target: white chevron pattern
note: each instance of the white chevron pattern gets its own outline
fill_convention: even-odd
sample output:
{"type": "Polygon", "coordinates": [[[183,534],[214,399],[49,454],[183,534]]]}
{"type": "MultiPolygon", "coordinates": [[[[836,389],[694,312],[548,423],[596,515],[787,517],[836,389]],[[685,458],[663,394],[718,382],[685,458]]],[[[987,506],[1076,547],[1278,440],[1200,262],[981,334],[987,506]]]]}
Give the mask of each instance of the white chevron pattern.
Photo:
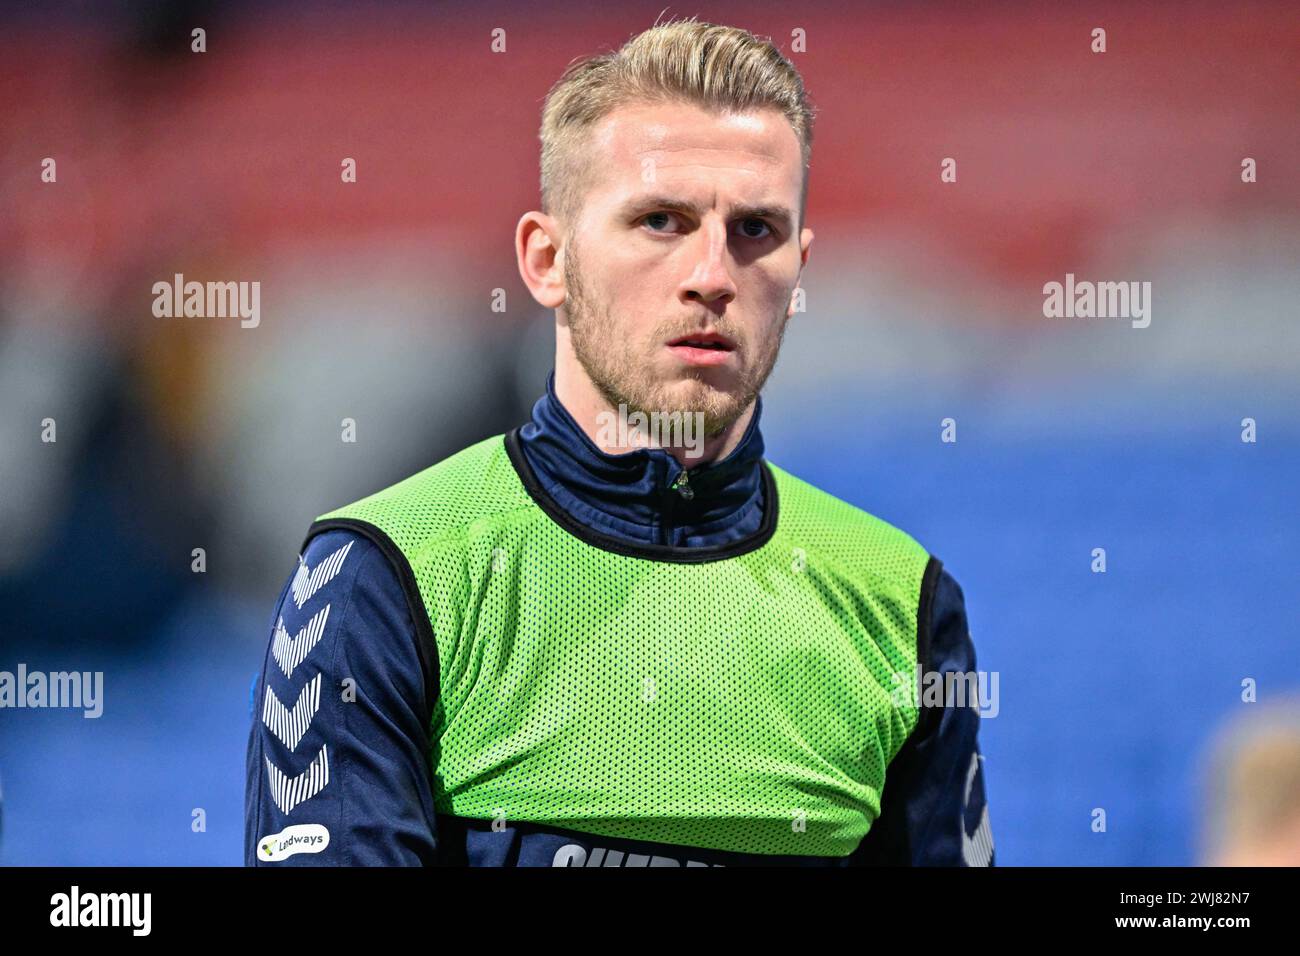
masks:
{"type": "Polygon", "coordinates": [[[284,626],[282,616],[277,620],[272,643],[272,654],[286,677],[292,677],[293,669],[304,660],[319,641],[323,633],[330,608],[328,604],[315,615],[291,638],[284,626]]]}
{"type": "Polygon", "coordinates": [[[319,753],[308,768],[294,778],[289,778],[266,757],[266,762],[268,778],[273,800],[282,813],[287,814],[300,804],[310,799],[322,790],[329,783],[329,770],[327,748],[323,745],[319,753]]]}
{"type": "MultiPolygon", "coordinates": [[[[987,803],[986,802],[974,834],[965,834],[964,820],[962,824],[962,855],[967,867],[988,867],[992,860],[994,850],[987,803]]],[[[966,782],[965,803],[969,803],[975,778],[982,755],[977,753],[973,755],[966,782]]]]}
{"type": "Polygon", "coordinates": [[[298,568],[291,585],[291,591],[296,605],[299,609],[318,591],[338,574],[354,541],[349,541],[346,545],[325,558],[313,569],[309,569],[300,556],[298,568]]]}
{"type": "Polygon", "coordinates": [[[268,683],[264,700],[263,723],[285,746],[289,751],[293,751],[308,729],[319,708],[322,674],[318,675],[304,687],[292,709],[288,709],[282,704],[268,683]]]}

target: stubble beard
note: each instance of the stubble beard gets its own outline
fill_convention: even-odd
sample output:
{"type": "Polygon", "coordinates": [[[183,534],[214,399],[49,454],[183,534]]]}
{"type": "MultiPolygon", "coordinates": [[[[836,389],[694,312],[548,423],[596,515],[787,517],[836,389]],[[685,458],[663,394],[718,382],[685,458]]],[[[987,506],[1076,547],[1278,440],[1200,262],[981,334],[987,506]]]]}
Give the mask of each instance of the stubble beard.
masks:
{"type": "MultiPolygon", "coordinates": [[[[715,319],[714,325],[737,344],[741,360],[735,388],[727,390],[716,387],[706,380],[708,369],[685,369],[686,378],[666,383],[656,377],[646,356],[637,354],[637,344],[619,336],[608,299],[596,303],[583,276],[575,245],[571,239],[565,251],[566,315],[575,356],[602,397],[615,410],[625,404],[629,413],[702,414],[704,437],[711,438],[729,427],[757,397],[776,363],[787,325],[784,308],[778,318],[778,335],[758,344],[759,352],[754,362],[745,362],[747,340],[715,319]]],[[[648,338],[645,346],[652,348],[693,331],[679,321],[662,323],[648,338]]]]}

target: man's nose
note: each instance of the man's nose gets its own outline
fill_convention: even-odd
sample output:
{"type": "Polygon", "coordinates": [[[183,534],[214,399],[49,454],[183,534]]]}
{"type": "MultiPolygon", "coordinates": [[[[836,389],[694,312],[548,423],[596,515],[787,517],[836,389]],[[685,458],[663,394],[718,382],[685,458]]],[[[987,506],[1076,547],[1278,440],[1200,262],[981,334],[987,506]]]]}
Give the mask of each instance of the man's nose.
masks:
{"type": "Polygon", "coordinates": [[[679,291],[683,300],[710,303],[717,301],[728,302],[735,298],[737,291],[734,279],[730,271],[731,265],[726,225],[720,221],[710,220],[702,224],[690,238],[689,254],[692,258],[693,268],[679,291]]]}

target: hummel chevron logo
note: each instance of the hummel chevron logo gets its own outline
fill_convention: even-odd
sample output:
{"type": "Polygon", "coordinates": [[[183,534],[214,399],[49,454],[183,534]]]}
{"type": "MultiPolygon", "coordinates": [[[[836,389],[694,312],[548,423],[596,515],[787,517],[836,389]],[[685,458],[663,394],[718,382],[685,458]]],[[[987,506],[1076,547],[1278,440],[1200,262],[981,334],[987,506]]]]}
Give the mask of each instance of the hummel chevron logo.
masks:
{"type": "Polygon", "coordinates": [[[329,766],[326,746],[323,745],[318,755],[307,769],[294,778],[289,778],[272,763],[269,758],[265,758],[269,783],[273,799],[276,805],[284,814],[288,814],[298,805],[310,799],[322,790],[329,783],[329,766]]]}
{"type": "MultiPolygon", "coordinates": [[[[991,863],[994,850],[987,802],[983,808],[975,830],[972,834],[966,834],[964,820],[962,827],[962,855],[967,867],[988,867],[991,863]]],[[[967,777],[965,795],[965,804],[969,805],[976,773],[978,772],[982,755],[977,753],[973,754],[967,777]]]]}
{"type": "Polygon", "coordinates": [[[319,707],[322,674],[318,675],[303,688],[292,710],[286,709],[268,684],[264,701],[263,724],[292,752],[308,730],[319,707]]]}
{"type": "Polygon", "coordinates": [[[335,577],[340,570],[354,541],[349,541],[346,545],[325,558],[313,569],[309,569],[299,556],[299,566],[291,584],[291,591],[296,605],[299,609],[321,588],[335,577]]]}
{"type": "Polygon", "coordinates": [[[327,605],[322,610],[312,617],[292,639],[284,627],[282,615],[276,622],[272,644],[272,654],[286,676],[291,678],[293,669],[304,660],[321,638],[331,605],[327,605]]]}

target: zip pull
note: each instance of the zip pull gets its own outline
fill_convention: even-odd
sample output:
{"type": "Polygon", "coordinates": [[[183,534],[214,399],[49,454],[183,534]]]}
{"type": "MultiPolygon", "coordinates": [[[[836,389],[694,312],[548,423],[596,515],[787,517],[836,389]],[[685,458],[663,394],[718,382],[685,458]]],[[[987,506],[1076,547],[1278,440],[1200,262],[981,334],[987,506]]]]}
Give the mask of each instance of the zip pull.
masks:
{"type": "Polygon", "coordinates": [[[683,470],[673,484],[672,488],[678,492],[684,500],[692,500],[694,496],[694,492],[689,483],[689,474],[687,470],[683,470]]]}

